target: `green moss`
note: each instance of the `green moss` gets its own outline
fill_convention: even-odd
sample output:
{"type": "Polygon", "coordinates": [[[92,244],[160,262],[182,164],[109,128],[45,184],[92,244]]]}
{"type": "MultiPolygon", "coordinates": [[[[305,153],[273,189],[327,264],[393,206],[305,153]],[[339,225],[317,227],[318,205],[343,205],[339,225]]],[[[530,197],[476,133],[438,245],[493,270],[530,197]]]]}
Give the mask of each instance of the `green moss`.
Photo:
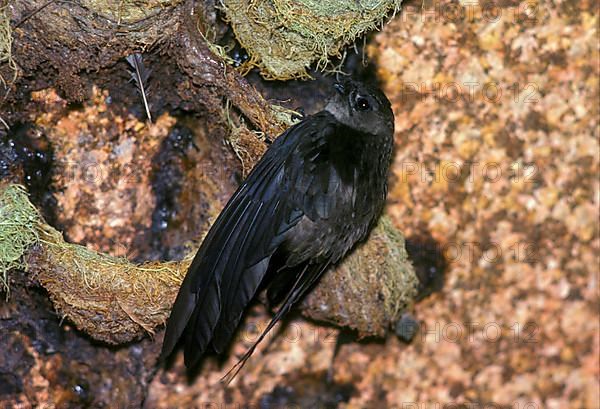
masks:
{"type": "Polygon", "coordinates": [[[283,107],[279,105],[272,104],[271,107],[273,114],[274,118],[279,122],[286,125],[288,127],[292,126],[300,121],[300,113],[296,111],[283,107]]]}
{"type": "Polygon", "coordinates": [[[27,266],[23,263],[23,256],[28,249],[39,240],[36,226],[40,222],[41,218],[37,210],[30,202],[26,191],[24,187],[20,185],[10,185],[0,188],[0,283],[4,287],[7,297],[9,293],[8,278],[8,271],[17,268],[23,269],[27,266]]]}
{"type": "Polygon", "coordinates": [[[401,0],[342,0],[327,2],[312,0],[223,0],[223,7],[239,41],[250,54],[266,79],[287,79],[307,76],[306,68],[316,61],[321,69],[326,66],[330,56],[340,55],[342,47],[366,31],[376,28],[384,20],[387,15],[400,9],[401,0]]]}

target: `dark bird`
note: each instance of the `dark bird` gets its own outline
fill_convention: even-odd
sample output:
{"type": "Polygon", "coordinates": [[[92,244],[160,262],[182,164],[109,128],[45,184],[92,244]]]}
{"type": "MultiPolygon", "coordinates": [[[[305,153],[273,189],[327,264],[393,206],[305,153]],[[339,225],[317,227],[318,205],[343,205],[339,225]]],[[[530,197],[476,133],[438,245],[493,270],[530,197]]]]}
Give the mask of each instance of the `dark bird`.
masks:
{"type": "Polygon", "coordinates": [[[387,190],[387,177],[393,145],[394,119],[389,100],[379,89],[352,80],[334,86],[337,91],[323,110],[293,126],[276,139],[229,201],[209,231],[190,266],[178,294],[168,321],[161,355],[163,359],[170,355],[181,338],[184,344],[185,366],[193,368],[210,345],[217,353],[222,353],[229,343],[246,307],[259,288],[266,287],[269,302],[280,307],[265,330],[234,368],[236,374],[266,334],[321,276],[327,268],[337,263],[358,242],[365,239],[377,220],[384,206],[387,190]]]}

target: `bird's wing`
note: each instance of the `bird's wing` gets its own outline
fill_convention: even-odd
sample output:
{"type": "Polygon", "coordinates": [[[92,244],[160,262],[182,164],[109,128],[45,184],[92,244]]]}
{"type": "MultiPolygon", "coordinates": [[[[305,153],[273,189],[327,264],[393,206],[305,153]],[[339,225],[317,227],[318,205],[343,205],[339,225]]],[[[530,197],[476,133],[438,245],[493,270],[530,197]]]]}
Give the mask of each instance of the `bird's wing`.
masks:
{"type": "MultiPolygon", "coordinates": [[[[347,155],[346,147],[339,144],[335,146],[345,136],[339,125],[331,120],[322,122],[318,132],[305,134],[301,143],[296,146],[293,153],[284,163],[284,174],[287,200],[293,208],[300,209],[303,216],[318,225],[340,214],[344,216],[353,205],[353,199],[356,194],[354,185],[356,164],[336,163],[340,159],[354,155],[347,155]]],[[[267,334],[291,308],[318,280],[328,267],[338,261],[339,253],[321,247],[309,246],[312,250],[307,252],[300,248],[287,248],[287,260],[282,267],[284,271],[277,271],[273,281],[269,285],[269,297],[271,301],[285,295],[279,309],[254,343],[221,380],[228,384],[238,373],[267,334]],[[275,283],[276,297],[270,297],[275,283]]],[[[292,235],[303,235],[301,223],[289,229],[292,235]]]]}
{"type": "MultiPolygon", "coordinates": [[[[224,286],[223,307],[220,320],[214,330],[212,343],[214,350],[220,353],[230,340],[239,322],[244,310],[264,276],[269,260],[264,259],[265,254],[272,255],[285,238],[297,233],[294,228],[303,216],[315,221],[329,218],[332,210],[339,210],[337,203],[341,181],[330,160],[329,144],[338,127],[337,122],[329,113],[321,113],[307,119],[297,128],[293,128],[289,137],[295,141],[289,154],[282,158],[281,169],[281,178],[275,188],[278,194],[276,202],[271,211],[265,211],[264,219],[267,225],[264,229],[253,231],[253,237],[246,242],[253,254],[248,254],[247,265],[252,266],[245,270],[233,269],[226,269],[227,282],[224,286]],[[258,281],[253,281],[253,277],[257,277],[258,281]]],[[[311,254],[288,255],[288,262],[292,259],[295,265],[305,262],[311,254]]],[[[319,268],[312,266],[304,275],[304,280],[313,275],[312,271],[319,268]]],[[[298,275],[289,276],[290,283],[286,286],[289,290],[298,275]]]]}
{"type": "Polygon", "coordinates": [[[210,342],[217,351],[221,351],[229,341],[247,304],[254,295],[266,272],[270,259],[284,239],[285,235],[305,215],[314,217],[325,204],[297,203],[302,196],[299,191],[311,192],[314,197],[319,197],[318,189],[313,186],[323,180],[306,174],[314,170],[312,163],[322,162],[318,152],[311,151],[311,146],[326,139],[331,127],[332,117],[328,114],[317,114],[292,127],[276,140],[230,200],[211,228],[188,270],[177,297],[168,321],[161,357],[169,356],[185,331],[185,360],[188,367],[194,366],[210,342]]]}

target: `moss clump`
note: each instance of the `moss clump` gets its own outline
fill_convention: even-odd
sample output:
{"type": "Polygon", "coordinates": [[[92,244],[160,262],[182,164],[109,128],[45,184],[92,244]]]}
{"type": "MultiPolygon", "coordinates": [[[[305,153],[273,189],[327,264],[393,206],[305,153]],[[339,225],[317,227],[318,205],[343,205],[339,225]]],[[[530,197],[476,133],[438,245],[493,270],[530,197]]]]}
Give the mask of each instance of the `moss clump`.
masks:
{"type": "Polygon", "coordinates": [[[342,47],[366,31],[376,28],[389,14],[400,9],[401,0],[340,0],[332,2],[313,0],[223,0],[223,7],[238,40],[251,56],[251,62],[259,67],[263,76],[268,79],[288,79],[308,76],[305,69],[317,60],[319,67],[325,67],[330,56],[340,55],[342,47]]]}
{"type": "Polygon", "coordinates": [[[6,185],[0,187],[0,283],[6,293],[7,298],[9,293],[8,278],[8,271],[15,268],[25,269],[26,265],[23,261],[23,257],[25,253],[31,246],[37,242],[39,238],[37,233],[36,226],[40,216],[36,208],[28,200],[27,193],[24,187],[20,185],[6,185]]]}
{"type": "Polygon", "coordinates": [[[193,253],[181,262],[150,262],[136,265],[121,257],[115,257],[93,251],[82,246],[65,242],[60,232],[45,224],[40,224],[38,228],[41,246],[32,251],[29,261],[30,268],[40,283],[48,292],[57,310],[72,321],[76,326],[98,340],[112,344],[120,344],[141,338],[145,333],[153,333],[154,328],[166,322],[179,287],[191,260],[193,253]]]}
{"type": "Polygon", "coordinates": [[[76,326],[96,339],[113,344],[119,344],[139,338],[165,322],[193,254],[180,262],[153,262],[136,265],[125,259],[96,252],[82,246],[65,242],[61,233],[45,223],[37,210],[30,202],[25,187],[18,185],[5,185],[0,188],[0,271],[2,284],[8,292],[7,272],[13,268],[27,269],[48,292],[57,310],[72,321],[76,326]],[[24,260],[25,253],[30,257],[24,260]]]}

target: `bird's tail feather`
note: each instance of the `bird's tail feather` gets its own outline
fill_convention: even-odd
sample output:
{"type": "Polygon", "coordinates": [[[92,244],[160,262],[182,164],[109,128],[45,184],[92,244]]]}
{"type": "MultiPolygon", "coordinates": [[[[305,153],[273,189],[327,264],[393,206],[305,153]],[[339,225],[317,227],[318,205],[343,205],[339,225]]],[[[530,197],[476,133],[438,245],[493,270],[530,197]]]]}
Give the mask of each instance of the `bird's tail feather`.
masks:
{"type": "Polygon", "coordinates": [[[221,378],[221,382],[227,385],[233,380],[246,363],[258,345],[276,324],[317,280],[327,268],[329,264],[307,264],[297,277],[291,289],[284,300],[281,306],[268,325],[258,338],[253,344],[244,354],[233,367],[229,369],[227,373],[221,378]]]}

